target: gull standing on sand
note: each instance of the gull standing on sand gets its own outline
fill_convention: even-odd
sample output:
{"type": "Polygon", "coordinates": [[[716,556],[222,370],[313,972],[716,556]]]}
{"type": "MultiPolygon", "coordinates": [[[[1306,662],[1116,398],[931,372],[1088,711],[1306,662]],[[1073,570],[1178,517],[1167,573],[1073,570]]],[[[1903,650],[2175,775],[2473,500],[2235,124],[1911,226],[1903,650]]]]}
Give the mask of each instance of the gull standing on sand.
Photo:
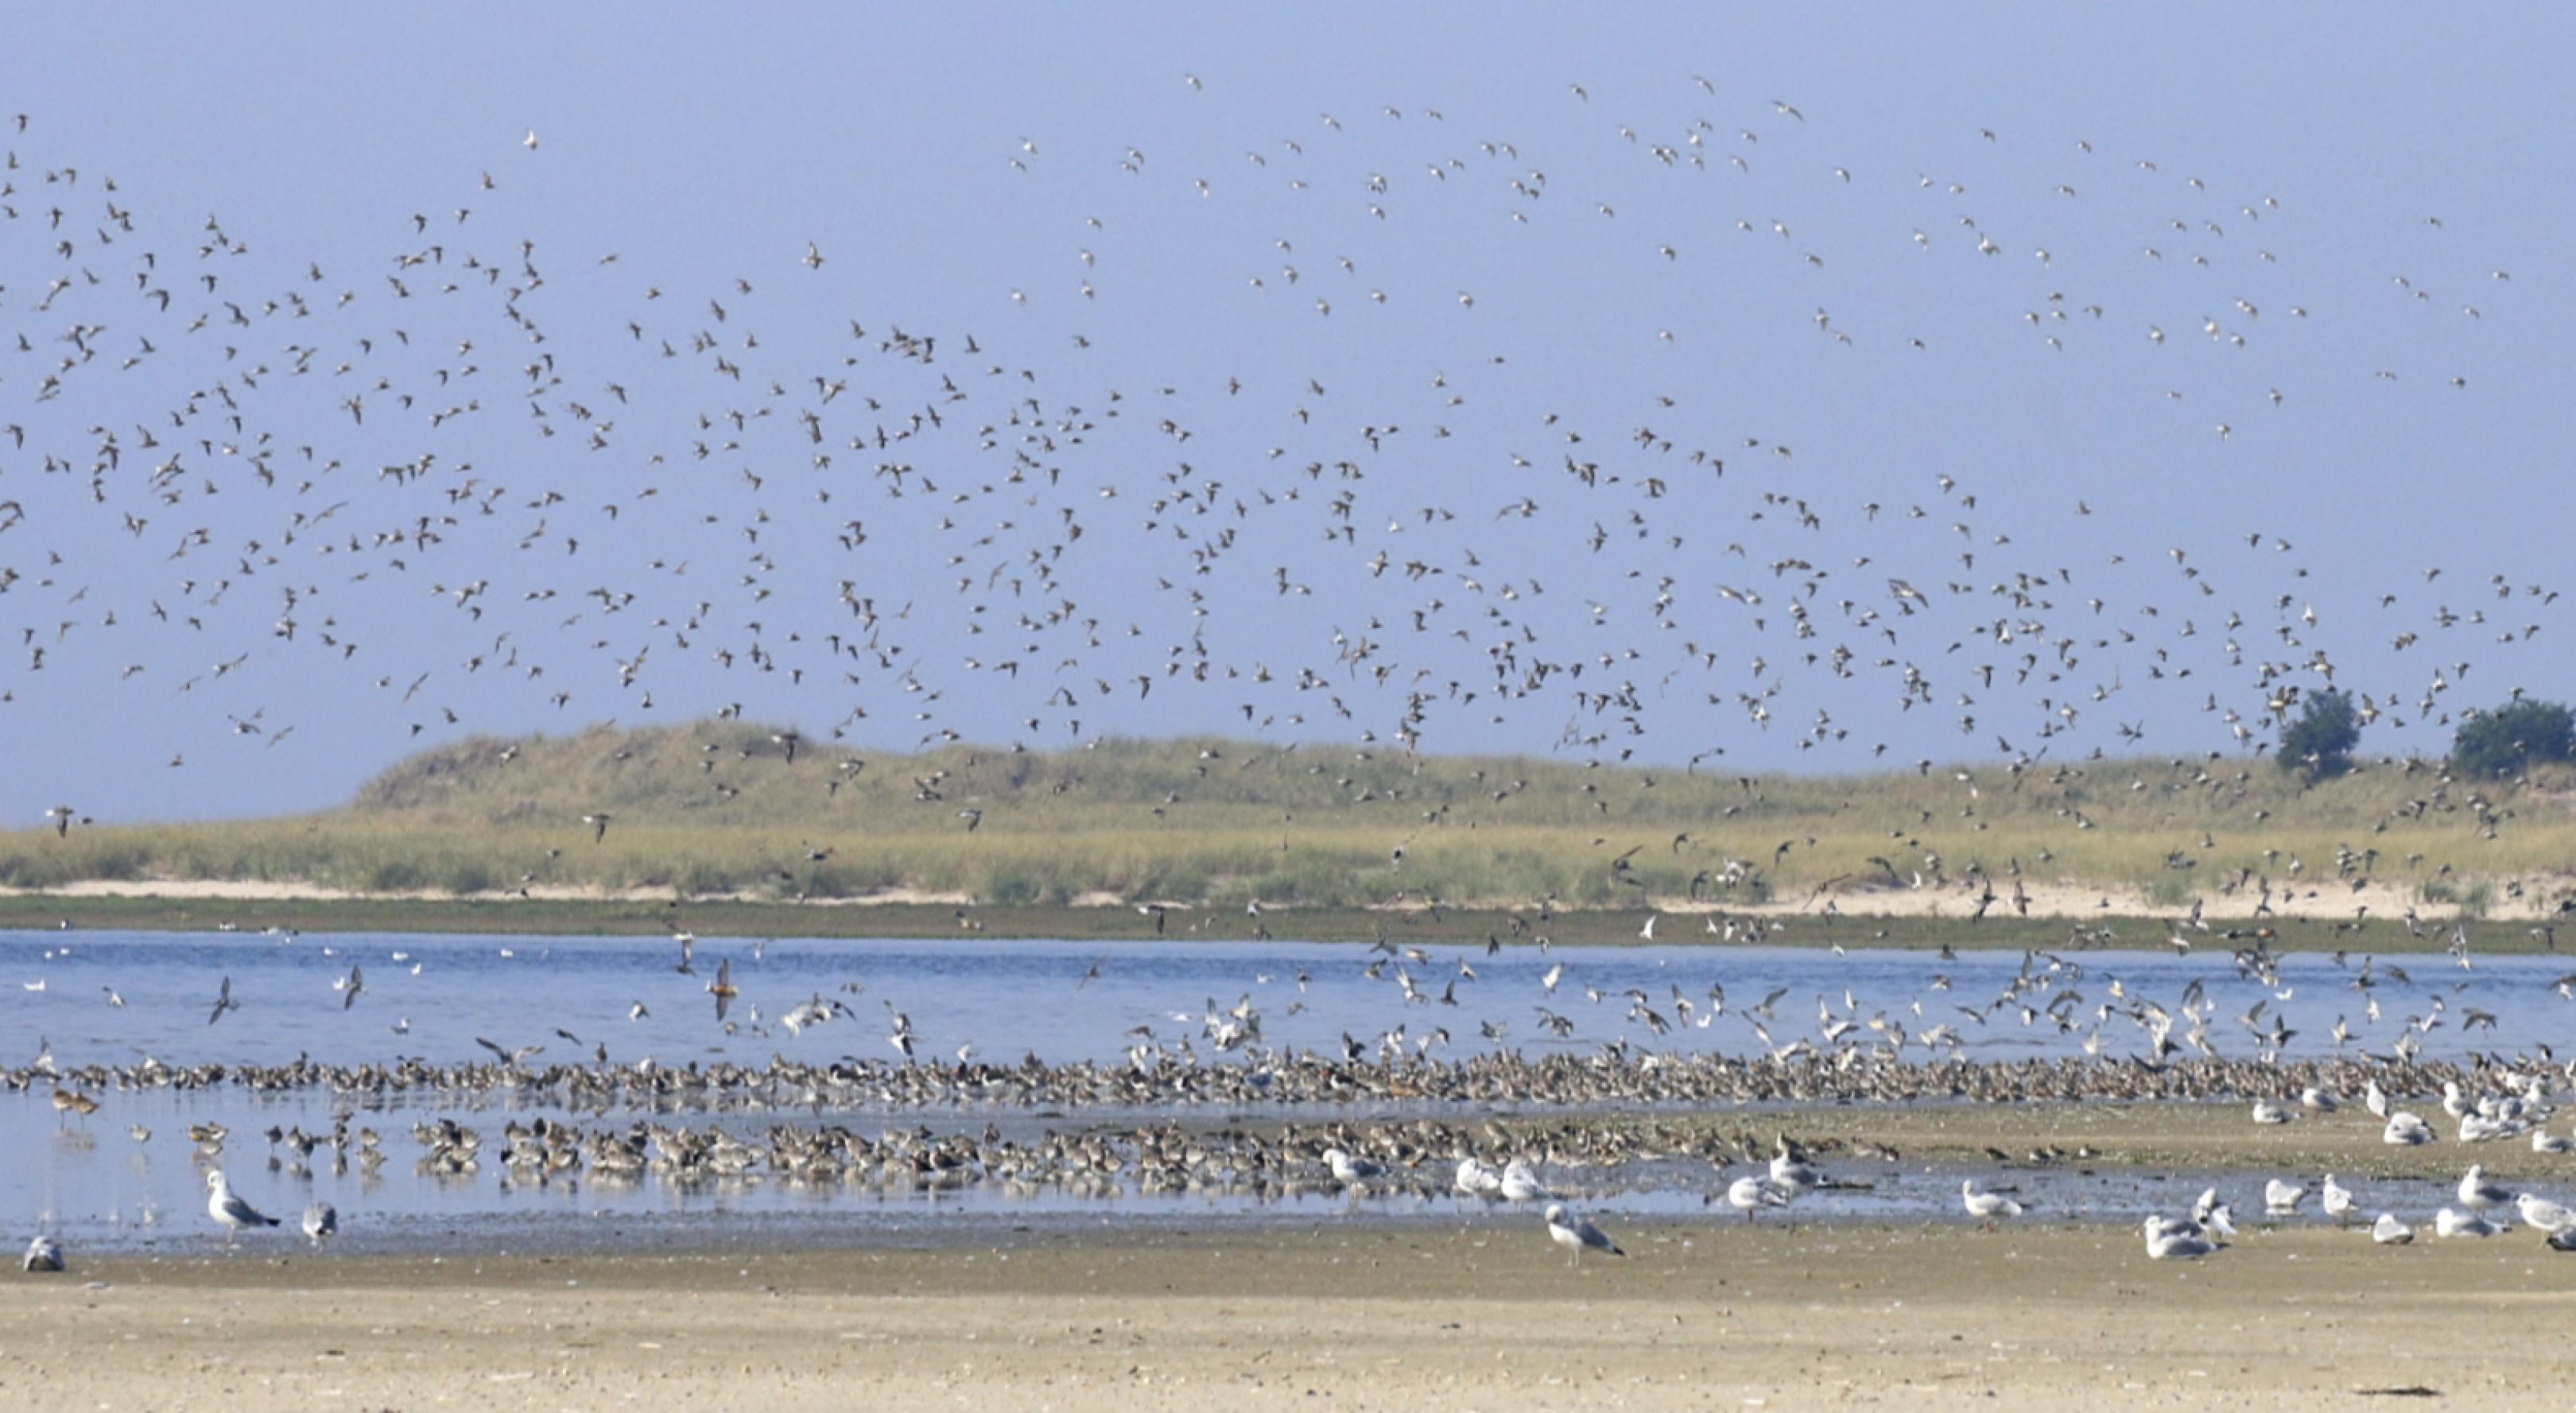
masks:
{"type": "Polygon", "coordinates": [[[1603,1251],[1610,1255],[1624,1257],[1624,1253],[1609,1236],[1588,1219],[1573,1217],[1562,1204],[1551,1204],[1545,1211],[1544,1216],[1550,1236],[1559,1245],[1567,1248],[1571,1254],[1570,1263],[1579,1266],[1581,1252],[1587,1248],[1603,1251]]]}
{"type": "Polygon", "coordinates": [[[207,1207],[210,1216],[227,1229],[227,1242],[231,1243],[239,1231],[245,1228],[274,1227],[280,1225],[279,1220],[260,1213],[246,1201],[233,1192],[224,1173],[219,1168],[208,1172],[206,1182],[209,1192],[207,1207]]]}
{"type": "Polygon", "coordinates": [[[2414,1230],[2392,1214],[2382,1213],[2370,1231],[2374,1242],[2383,1245],[2405,1245],[2411,1243],[2415,1235],[2414,1230]]]}
{"type": "Polygon", "coordinates": [[[51,1237],[40,1234],[32,1239],[23,1257],[22,1270],[29,1273],[62,1272],[65,1268],[62,1249],[58,1241],[51,1237]]]}
{"type": "Polygon", "coordinates": [[[2435,1141],[2436,1136],[2427,1122],[2418,1115],[2409,1111],[2400,1111],[2389,1117],[2383,1130],[2382,1138],[2384,1143],[2394,1146],[2418,1146],[2435,1141]]]}
{"type": "Polygon", "coordinates": [[[1788,1208],[1790,1197],[1769,1184],[1765,1176],[1754,1173],[1737,1179],[1727,1188],[1726,1199],[1728,1205],[1743,1213],[1748,1223],[1753,1220],[1757,1211],[1764,1207],[1788,1208]]]}
{"type": "Polygon", "coordinates": [[[2517,1212],[2524,1225],[2552,1234],[2576,1227],[2576,1214],[2564,1205],[2525,1191],[2514,1198],[2517,1212]]]}
{"type": "Polygon", "coordinates": [[[2321,1204],[2325,1214],[2340,1225],[2348,1222],[2354,1214],[2355,1206],[2353,1194],[2337,1182],[2333,1174],[2327,1173],[2324,1178],[2321,1194],[2321,1204]]]}

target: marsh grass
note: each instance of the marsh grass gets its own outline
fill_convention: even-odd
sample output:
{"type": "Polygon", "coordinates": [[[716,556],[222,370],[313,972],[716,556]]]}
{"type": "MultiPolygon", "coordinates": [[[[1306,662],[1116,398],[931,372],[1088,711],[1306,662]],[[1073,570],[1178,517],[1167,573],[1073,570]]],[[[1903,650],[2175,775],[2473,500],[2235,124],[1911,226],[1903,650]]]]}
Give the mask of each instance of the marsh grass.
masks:
{"type": "Polygon", "coordinates": [[[1219,739],[1120,741],[1054,754],[960,747],[910,757],[830,749],[752,725],[705,723],[667,729],[464,742],[411,757],[368,784],[345,810],[240,821],[99,826],[0,833],[0,885],[43,890],[82,880],[233,879],[357,890],[511,896],[523,887],[666,891],[676,897],[859,898],[906,890],[997,903],[1057,906],[1095,895],[1238,906],[1246,901],[1340,907],[1431,900],[1621,908],[1692,896],[1739,903],[1864,891],[1921,874],[1954,881],[1977,874],[2140,890],[2159,908],[2266,880],[2312,887],[2361,876],[2492,909],[2496,880],[2561,875],[2576,861],[2576,778],[2563,771],[2512,784],[2447,780],[2436,763],[2364,761],[2351,774],[2308,786],[2264,761],[2110,760],[2077,765],[1940,767],[1844,777],[1741,776],[1505,757],[1418,757],[1366,746],[1281,748],[1219,739]],[[602,840],[580,817],[610,815],[602,840]]]}

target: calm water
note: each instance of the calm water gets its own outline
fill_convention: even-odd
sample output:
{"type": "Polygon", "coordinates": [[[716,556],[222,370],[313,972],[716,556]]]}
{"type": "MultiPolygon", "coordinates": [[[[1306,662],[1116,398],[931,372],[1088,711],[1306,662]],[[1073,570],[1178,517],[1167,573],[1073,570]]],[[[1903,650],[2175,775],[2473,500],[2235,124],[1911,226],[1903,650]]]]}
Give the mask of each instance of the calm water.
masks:
{"type": "MultiPolygon", "coordinates": [[[[1980,1024],[1953,1008],[1987,1008],[2024,964],[2019,954],[1660,947],[1627,949],[1431,948],[1427,959],[1389,958],[1352,945],[700,939],[694,976],[677,974],[677,944],[637,939],[0,933],[0,1063],[22,1067],[47,1043],[59,1065],[230,1062],[489,1059],[476,1037],[578,1061],[604,1046],[611,1061],[896,1059],[889,1007],[907,1014],[923,1059],[1115,1059],[1139,1041],[1135,1027],[1226,1064],[1202,1033],[1204,1013],[1250,1000],[1269,1047],[1329,1051],[1401,1028],[1408,1044],[1446,1028],[1435,1057],[1501,1047],[1587,1051],[1611,1040],[1662,1050],[1758,1053],[1757,1018],[1775,1042],[1819,1041],[1818,1006],[1863,1020],[1882,1013],[1916,1032],[1953,1024],[1971,1058],[2074,1053],[2101,1005],[2152,1001],[2179,1015],[2185,986],[2198,981],[2215,1007],[2207,1028],[2222,1054],[2252,1056],[2260,1043],[2237,1018],[2262,1001],[2261,1029],[2286,1024],[2289,1056],[2330,1054],[2338,1016],[2369,1050],[2384,1052],[2413,1016],[2442,1020],[2419,1035],[2425,1059],[2565,1042],[2576,1010],[2551,988],[2570,963],[2551,957],[2485,958],[2465,972],[2442,956],[2399,958],[2406,982],[2380,971],[2376,1024],[2349,966],[2304,954],[2283,961],[2277,988],[2242,978],[2222,954],[2079,953],[1980,1024]],[[818,992],[858,1012],[792,1037],[774,1018],[818,992]],[[740,996],[726,1029],[703,987],[728,958],[740,996]],[[2073,1031],[2020,1014],[2072,992],[2073,1031]],[[1672,1025],[1660,1036],[1629,1012],[1632,987],[1672,1025]],[[365,990],[349,1008],[333,984],[363,965],[365,990]],[[207,1022],[224,978],[241,1009],[207,1022]],[[1565,1038],[1540,1028],[1541,1006],[1573,1023],[1565,1038]],[[1705,1025],[1712,983],[1722,986],[1727,1008],[1705,1025]],[[2493,1028],[2463,1030],[2472,1008],[2495,1016],[2493,1028]],[[1676,985],[1696,1010],[1686,1023],[1671,996],[1676,985]],[[1426,1000],[1407,1002],[1399,969],[1426,1000]],[[1769,1018],[1748,1014],[1776,990],[1769,1018]]],[[[1301,1217],[1344,1213],[1451,1218],[1454,1202],[1312,1193],[1260,1202],[1235,1193],[1090,1195],[988,1184],[936,1194],[760,1180],[692,1185],[588,1180],[513,1187],[497,1161],[502,1121],[555,1112],[505,1099],[395,1098],[369,1109],[325,1092],[105,1092],[99,1115],[64,1126],[41,1085],[0,1099],[0,1133],[14,1157],[0,1172],[0,1211],[90,1245],[215,1242],[203,1211],[203,1165],[183,1129],[212,1119],[235,1130],[223,1163],[247,1197],[288,1220],[315,1198],[338,1205],[351,1246],[433,1244],[460,1230],[519,1243],[704,1239],[822,1217],[837,1225],[1301,1217]],[[340,1112],[381,1131],[387,1159],[376,1172],[275,1164],[259,1133],[273,1124],[323,1131],[340,1112]],[[424,1174],[410,1124],[444,1112],[485,1132],[487,1161],[473,1178],[424,1174]]],[[[1698,1211],[1710,1174],[1701,1166],[1640,1164],[1616,1171],[1557,1175],[1558,1184],[1634,1213],[1698,1211]]],[[[1919,1168],[1870,1174],[1872,1189],[1809,1198],[1807,1216],[1954,1214],[1958,1173],[1919,1168]]],[[[2138,1175],[2020,1174],[2053,1215],[2113,1214],[2188,1202],[2138,1175]]],[[[838,1111],[821,1115],[869,1134],[888,1126],[1033,1132],[1043,1122],[1021,1114],[838,1111]]],[[[2141,1053],[2143,1032],[2118,1016],[2100,1025],[2104,1056],[2141,1053]]],[[[2365,1197],[2420,1213],[2444,1196],[2430,1187],[2365,1197]]],[[[679,1116],[754,1137],[772,1116],[679,1116]]],[[[1052,1120],[1059,1129],[1141,1117],[1083,1111],[1052,1120]]]]}

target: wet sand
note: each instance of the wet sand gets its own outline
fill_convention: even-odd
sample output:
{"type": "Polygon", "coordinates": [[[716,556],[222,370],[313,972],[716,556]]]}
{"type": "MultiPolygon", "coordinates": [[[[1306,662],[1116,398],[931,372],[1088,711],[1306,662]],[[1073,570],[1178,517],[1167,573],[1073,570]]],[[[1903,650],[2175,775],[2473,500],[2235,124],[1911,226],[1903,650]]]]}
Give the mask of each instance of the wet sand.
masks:
{"type": "Polygon", "coordinates": [[[994,1246],[520,1257],[221,1256],[80,1261],[66,1277],[12,1277],[0,1339],[0,1403],[15,1408],[941,1408],[1054,1410],[1728,1408],[2371,1407],[2420,1386],[2457,1408],[2563,1408],[2575,1355],[2576,1259],[2543,1250],[2535,1234],[2378,1249],[2362,1234],[2316,1228],[2257,1235],[2198,1265],[2148,1262],[2132,1230],[2105,1226],[1744,1228],[1724,1222],[1614,1229],[1632,1256],[1569,1267],[1532,1217],[1495,1228],[1316,1226],[1265,1232],[990,1233],[994,1246]]]}

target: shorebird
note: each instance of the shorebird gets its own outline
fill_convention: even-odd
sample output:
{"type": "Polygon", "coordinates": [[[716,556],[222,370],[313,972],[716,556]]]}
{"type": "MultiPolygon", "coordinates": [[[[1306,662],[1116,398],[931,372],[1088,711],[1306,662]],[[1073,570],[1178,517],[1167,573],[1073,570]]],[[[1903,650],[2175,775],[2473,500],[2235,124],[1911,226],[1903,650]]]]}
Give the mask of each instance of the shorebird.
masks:
{"type": "Polygon", "coordinates": [[[2564,1205],[2525,1191],[2515,1198],[2516,1212],[2525,1225],[2547,1233],[2555,1233],[2576,1226],[2576,1214],[2564,1205]]]}
{"type": "Polygon", "coordinates": [[[1764,1175],[1754,1174],[1738,1178],[1730,1184],[1725,1195],[1728,1205],[1743,1213],[1748,1222],[1754,1220],[1757,1211],[1764,1207],[1788,1208],[1791,1200],[1789,1196],[1770,1185],[1764,1175]]]}
{"type": "Polygon", "coordinates": [[[211,1217],[226,1228],[228,1246],[241,1229],[279,1226],[279,1220],[262,1214],[232,1191],[224,1173],[219,1168],[208,1171],[206,1182],[209,1193],[207,1209],[211,1217]]]}
{"type": "Polygon", "coordinates": [[[2272,1179],[2267,1182],[2265,1190],[2266,1215],[2275,1217],[2291,1215],[2311,1192],[2305,1185],[2272,1179]]]}
{"type": "Polygon", "coordinates": [[[1382,1176],[1388,1171],[1384,1165],[1364,1158],[1355,1159],[1339,1147],[1326,1149],[1322,1155],[1336,1181],[1345,1184],[1357,1183],[1382,1176]]]}
{"type": "Polygon", "coordinates": [[[2223,1248],[2221,1243],[2198,1233],[2194,1224],[2177,1222],[2171,1219],[2149,1216],[2143,1223],[2145,1249],[2152,1260],[2190,1260],[2205,1257],[2223,1248]]]}
{"type": "Polygon", "coordinates": [[[2436,1141],[2436,1136],[2426,1121],[2410,1111],[2399,1111],[2389,1117],[2383,1129],[2382,1138],[2384,1143],[2394,1146],[2417,1146],[2436,1141]]]}
{"type": "Polygon", "coordinates": [[[32,1239],[23,1257],[22,1270],[29,1273],[58,1273],[66,1269],[61,1244],[54,1238],[40,1234],[32,1239]]]}
{"type": "Polygon", "coordinates": [[[1546,1208],[1544,1216],[1551,1239],[1570,1251],[1570,1264],[1579,1266],[1582,1251],[1588,1248],[1624,1257],[1624,1253],[1609,1236],[1588,1219],[1571,1216],[1562,1204],[1551,1204],[1546,1208]]]}
{"type": "Polygon", "coordinates": [[[2447,1206],[2437,1211],[2435,1225],[2438,1236],[2445,1238],[2483,1238],[2498,1235],[2502,1229],[2476,1213],[2463,1213],[2447,1206]]]}
{"type": "Polygon", "coordinates": [[[717,977],[703,988],[715,999],[715,1017],[719,1023],[723,1022],[738,991],[730,982],[730,958],[720,961],[717,977]]]}
{"type": "Polygon", "coordinates": [[[2196,1201],[2192,1220],[2195,1227],[2218,1236],[2232,1238],[2238,1234],[2232,1223],[2232,1210],[2229,1205],[2219,1200],[2215,1186],[2205,1190],[2196,1201]]]}
{"type": "Polygon", "coordinates": [[[2472,1164],[2457,1186],[2456,1193],[2459,1201],[2468,1208],[2479,1212],[2512,1205],[2517,1195],[2511,1190],[2485,1179],[2482,1165],[2472,1164]]]}
{"type": "Polygon", "coordinates": [[[2333,1174],[2329,1173],[2324,1176],[2321,1192],[2321,1205],[2325,1215],[2335,1220],[2339,1225],[2347,1223],[2353,1215],[2355,1208],[2353,1194],[2338,1183],[2333,1174]]]}
{"type": "Polygon", "coordinates": [[[1995,1231],[1997,1219],[2017,1217],[2023,1214],[2024,1207],[2011,1197],[1998,1193],[1977,1191],[1974,1179],[1961,1182],[1961,1193],[1963,1205],[1968,1215],[1979,1220],[1987,1231],[1995,1231]]]}
{"type": "Polygon", "coordinates": [[[514,1067],[522,1064],[529,1058],[542,1052],[546,1047],[540,1043],[511,1050],[482,1037],[476,1037],[476,1042],[499,1057],[503,1064],[514,1067]]]}

